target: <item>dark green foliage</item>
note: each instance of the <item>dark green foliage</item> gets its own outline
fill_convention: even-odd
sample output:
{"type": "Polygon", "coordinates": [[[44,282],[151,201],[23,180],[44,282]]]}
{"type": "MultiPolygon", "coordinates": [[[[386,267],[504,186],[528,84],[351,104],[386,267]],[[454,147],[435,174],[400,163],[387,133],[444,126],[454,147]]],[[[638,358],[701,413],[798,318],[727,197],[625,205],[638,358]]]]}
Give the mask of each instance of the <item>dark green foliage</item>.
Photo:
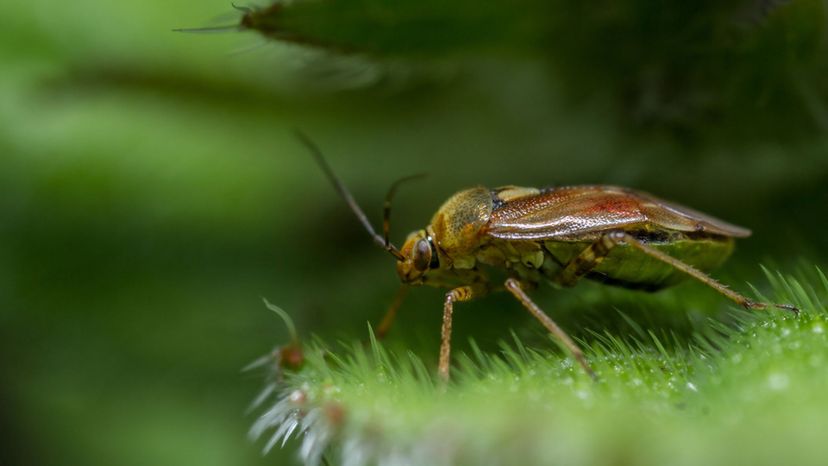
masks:
{"type": "Polygon", "coordinates": [[[824,2],[809,0],[793,2],[771,2],[764,0],[680,2],[655,2],[648,0],[583,2],[566,0],[546,1],[533,0],[480,2],[420,0],[302,0],[251,11],[242,24],[275,39],[320,47],[335,53],[360,53],[381,61],[402,58],[418,68],[434,62],[466,63],[485,56],[533,58],[548,64],[551,75],[562,81],[573,105],[596,94],[611,93],[620,119],[628,129],[657,128],[692,140],[712,136],[739,141],[755,140],[755,135],[788,141],[828,129],[828,113],[814,98],[828,93],[823,77],[828,68],[824,2]]]}

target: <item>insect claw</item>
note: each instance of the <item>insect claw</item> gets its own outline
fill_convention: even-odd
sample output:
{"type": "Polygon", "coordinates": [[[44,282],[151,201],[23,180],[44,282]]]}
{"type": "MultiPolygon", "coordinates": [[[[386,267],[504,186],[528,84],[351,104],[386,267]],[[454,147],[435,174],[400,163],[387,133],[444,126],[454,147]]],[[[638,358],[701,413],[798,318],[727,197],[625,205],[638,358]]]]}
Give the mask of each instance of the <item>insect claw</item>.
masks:
{"type": "Polygon", "coordinates": [[[792,305],[788,304],[774,304],[775,307],[779,309],[786,310],[794,313],[797,317],[800,313],[800,309],[792,305]]]}
{"type": "MultiPolygon", "coordinates": [[[[750,300],[746,300],[743,305],[747,310],[756,309],[767,309],[769,306],[769,304],[750,300]]],[[[798,316],[800,312],[800,309],[792,305],[788,304],[771,304],[776,308],[792,312],[798,316]]]]}

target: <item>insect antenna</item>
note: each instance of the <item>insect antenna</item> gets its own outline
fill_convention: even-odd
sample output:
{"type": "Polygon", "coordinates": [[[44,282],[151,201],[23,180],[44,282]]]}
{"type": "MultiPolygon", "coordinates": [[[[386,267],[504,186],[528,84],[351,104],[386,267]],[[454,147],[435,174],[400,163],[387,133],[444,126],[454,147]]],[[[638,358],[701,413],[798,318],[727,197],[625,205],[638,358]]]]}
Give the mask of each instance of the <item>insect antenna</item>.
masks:
{"type": "Polygon", "coordinates": [[[383,229],[384,247],[388,248],[390,244],[389,236],[390,232],[390,217],[392,201],[395,194],[399,186],[409,181],[423,178],[427,175],[424,173],[420,173],[418,174],[408,175],[397,180],[391,185],[386,195],[383,206],[383,229]]]}
{"type": "Polygon", "coordinates": [[[376,233],[367,217],[341,180],[337,177],[317,146],[311,139],[299,130],[294,130],[295,135],[309,150],[340,196],[347,204],[360,222],[373,239],[375,243],[390,253],[399,261],[403,261],[406,259],[395,246],[389,242],[382,236],[376,233]]]}

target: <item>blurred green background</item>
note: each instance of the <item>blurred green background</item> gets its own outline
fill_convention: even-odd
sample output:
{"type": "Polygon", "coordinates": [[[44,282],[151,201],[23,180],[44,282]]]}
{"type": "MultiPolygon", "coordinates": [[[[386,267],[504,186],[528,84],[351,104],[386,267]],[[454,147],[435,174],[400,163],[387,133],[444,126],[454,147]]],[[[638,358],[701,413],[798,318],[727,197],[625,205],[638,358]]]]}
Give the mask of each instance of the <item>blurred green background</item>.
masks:
{"type": "MultiPolygon", "coordinates": [[[[469,185],[608,183],[644,189],[749,227],[755,231],[719,276],[741,291],[748,281],[763,287],[760,262],[791,271],[799,263],[826,264],[825,205],[828,200],[828,120],[824,7],[819,1],[718,3],[600,2],[588,7],[573,1],[551,2],[530,22],[540,2],[522,2],[520,12],[499,1],[481,13],[472,1],[441,10],[433,0],[419,3],[437,8],[443,24],[464,24],[431,41],[429,29],[405,28],[407,14],[380,24],[358,12],[371,2],[329,2],[354,14],[330,23],[331,10],[300,12],[291,24],[305,34],[333,32],[322,50],[266,41],[254,32],[202,35],[173,33],[174,28],[233,23],[240,16],[225,1],[63,2],[34,0],[0,3],[0,397],[1,464],[149,465],[154,464],[282,464],[293,460],[289,449],[265,456],[244,435],[253,418],[243,413],[262,382],[238,370],[287,337],[283,325],[260,303],[263,296],[292,313],[302,334],[317,334],[328,340],[365,338],[366,321],[377,321],[398,286],[390,257],[375,248],[290,132],[299,127],[314,139],[378,225],[382,198],[390,182],[409,173],[428,172],[428,179],[402,189],[395,204],[391,230],[398,244],[409,230],[423,226],[446,196],[469,185]],[[368,43],[365,55],[340,55],[338,48],[358,49],[368,43]],[[328,28],[306,27],[317,18],[329,19],[328,28]],[[471,34],[483,26],[498,34],[471,34]]],[[[644,317],[670,329],[688,320],[723,314],[730,304],[694,284],[652,296],[622,291],[609,295],[588,284],[570,291],[540,290],[539,301],[571,329],[614,325],[601,320],[617,306],[629,311],[641,300],[684,303],[688,314],[644,317]]],[[[520,333],[538,332],[515,304],[500,296],[465,305],[456,318],[458,348],[472,335],[488,349],[511,327],[520,333]]],[[[389,344],[413,348],[426,359],[437,352],[440,291],[416,290],[405,304],[389,344]]]]}

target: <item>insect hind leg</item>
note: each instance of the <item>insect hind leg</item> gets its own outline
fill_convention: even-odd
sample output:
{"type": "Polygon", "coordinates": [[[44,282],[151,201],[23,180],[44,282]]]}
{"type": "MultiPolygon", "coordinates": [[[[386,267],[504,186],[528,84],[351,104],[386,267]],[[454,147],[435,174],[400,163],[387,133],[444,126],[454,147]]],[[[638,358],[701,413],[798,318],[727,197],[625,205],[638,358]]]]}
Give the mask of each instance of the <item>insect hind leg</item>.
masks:
{"type": "Polygon", "coordinates": [[[798,314],[799,309],[789,304],[771,304],[754,301],[732,290],[703,272],[691,266],[640,241],[631,235],[622,231],[617,231],[604,234],[598,242],[612,245],[609,249],[620,243],[624,243],[637,250],[667,264],[712,288],[724,296],[747,309],[765,309],[771,306],[798,314]]]}

